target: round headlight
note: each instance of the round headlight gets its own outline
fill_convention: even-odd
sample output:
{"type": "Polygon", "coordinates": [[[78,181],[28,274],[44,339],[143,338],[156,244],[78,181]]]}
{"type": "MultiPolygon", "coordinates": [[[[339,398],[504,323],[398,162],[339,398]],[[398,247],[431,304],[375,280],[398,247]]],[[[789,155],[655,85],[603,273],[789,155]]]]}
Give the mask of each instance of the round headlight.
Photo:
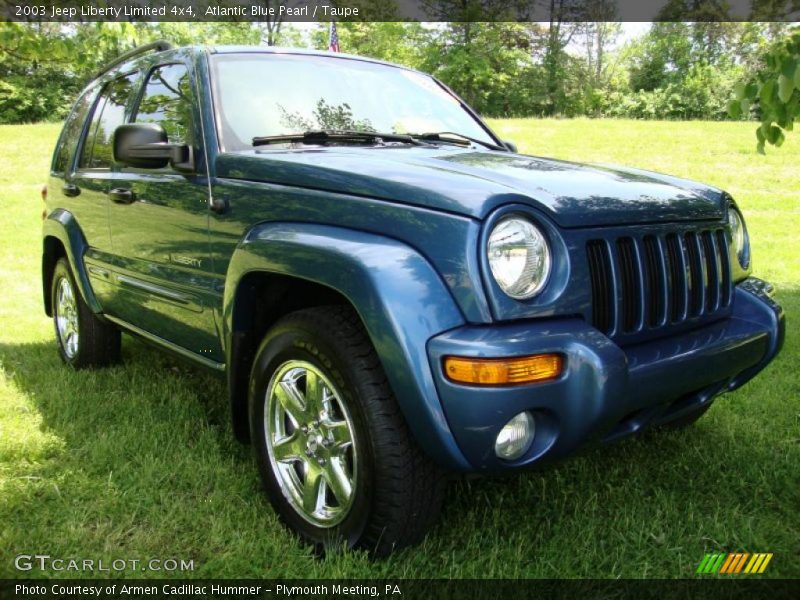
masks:
{"type": "Polygon", "coordinates": [[[551,256],[549,247],[544,235],[532,222],[520,217],[513,216],[499,220],[489,236],[487,245],[488,261],[493,277],[502,290],[511,297],[518,300],[530,298],[539,292],[546,283],[551,267],[551,256]]]}
{"type": "Polygon", "coordinates": [[[740,213],[736,208],[732,207],[729,210],[729,222],[731,229],[733,251],[735,251],[738,261],[742,268],[747,268],[749,261],[749,240],[743,218],[740,213]]]}

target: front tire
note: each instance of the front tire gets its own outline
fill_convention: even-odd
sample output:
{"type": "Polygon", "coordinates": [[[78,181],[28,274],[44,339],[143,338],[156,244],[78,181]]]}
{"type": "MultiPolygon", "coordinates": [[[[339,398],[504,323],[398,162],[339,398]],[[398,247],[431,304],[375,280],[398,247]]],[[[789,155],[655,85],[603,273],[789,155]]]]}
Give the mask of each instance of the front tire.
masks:
{"type": "Polygon", "coordinates": [[[391,391],[376,354],[357,316],[348,307],[325,307],[300,311],[283,318],[268,332],[256,356],[251,375],[249,402],[251,434],[264,487],[272,504],[282,521],[319,550],[340,547],[363,548],[379,556],[421,540],[440,512],[445,486],[444,474],[426,457],[413,439],[391,391]]]}
{"type": "Polygon", "coordinates": [[[105,366],[118,362],[120,358],[121,336],[117,328],[94,315],[84,301],[77,287],[69,265],[64,257],[57,261],[51,282],[51,302],[54,327],[60,355],[64,362],[76,369],[105,366]]]}

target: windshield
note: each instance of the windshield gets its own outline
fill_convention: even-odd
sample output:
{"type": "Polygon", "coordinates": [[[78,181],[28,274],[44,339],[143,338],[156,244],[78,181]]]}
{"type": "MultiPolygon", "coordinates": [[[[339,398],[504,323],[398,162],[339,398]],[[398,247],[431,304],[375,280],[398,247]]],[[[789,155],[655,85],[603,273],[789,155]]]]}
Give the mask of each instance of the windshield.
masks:
{"type": "Polygon", "coordinates": [[[212,61],[218,125],[223,148],[229,150],[251,149],[253,137],[294,134],[317,130],[342,130],[408,134],[446,131],[460,133],[490,143],[495,142],[483,127],[455,99],[429,76],[400,68],[361,61],[320,56],[275,54],[242,53],[214,55],[212,61]]]}

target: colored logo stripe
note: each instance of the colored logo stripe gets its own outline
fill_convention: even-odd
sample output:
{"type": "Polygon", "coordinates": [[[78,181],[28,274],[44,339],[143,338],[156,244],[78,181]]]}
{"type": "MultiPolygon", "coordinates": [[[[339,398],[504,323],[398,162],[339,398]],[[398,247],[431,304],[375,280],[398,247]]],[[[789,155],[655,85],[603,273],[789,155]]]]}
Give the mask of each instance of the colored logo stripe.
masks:
{"type": "Polygon", "coordinates": [[[706,554],[703,560],[695,573],[716,573],[722,565],[722,563],[726,556],[725,554],[706,554]]]}
{"type": "Polygon", "coordinates": [[[736,574],[740,573],[751,574],[758,574],[763,573],[773,556],[772,553],[727,553],[714,553],[710,554],[706,554],[695,572],[698,574],[712,574],[716,573],[725,574],[736,574]]]}
{"type": "Polygon", "coordinates": [[[727,557],[720,571],[722,573],[728,573],[731,566],[738,557],[738,555],[731,553],[727,557]]]}
{"type": "Polygon", "coordinates": [[[746,573],[763,573],[771,559],[773,555],[772,553],[766,554],[762,553],[760,554],[754,554],[744,571],[746,573]]]}
{"type": "Polygon", "coordinates": [[[741,568],[745,559],[750,555],[748,554],[736,553],[734,554],[730,554],[728,559],[721,569],[720,573],[728,574],[737,573],[741,568]]]}

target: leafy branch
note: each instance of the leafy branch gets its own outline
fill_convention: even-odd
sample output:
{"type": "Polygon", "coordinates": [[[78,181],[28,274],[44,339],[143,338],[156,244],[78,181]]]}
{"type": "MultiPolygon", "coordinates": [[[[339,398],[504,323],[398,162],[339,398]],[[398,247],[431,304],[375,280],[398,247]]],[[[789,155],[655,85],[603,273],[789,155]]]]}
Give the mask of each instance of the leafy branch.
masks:
{"type": "Polygon", "coordinates": [[[763,154],[767,143],[779,147],[785,142],[785,132],[793,130],[794,122],[800,115],[800,31],[795,31],[792,35],[774,46],[765,56],[766,68],[747,81],[738,83],[734,90],[735,96],[728,106],[729,115],[734,118],[748,115],[752,107],[757,104],[760,111],[761,124],[756,131],[758,152],[763,154]]]}

